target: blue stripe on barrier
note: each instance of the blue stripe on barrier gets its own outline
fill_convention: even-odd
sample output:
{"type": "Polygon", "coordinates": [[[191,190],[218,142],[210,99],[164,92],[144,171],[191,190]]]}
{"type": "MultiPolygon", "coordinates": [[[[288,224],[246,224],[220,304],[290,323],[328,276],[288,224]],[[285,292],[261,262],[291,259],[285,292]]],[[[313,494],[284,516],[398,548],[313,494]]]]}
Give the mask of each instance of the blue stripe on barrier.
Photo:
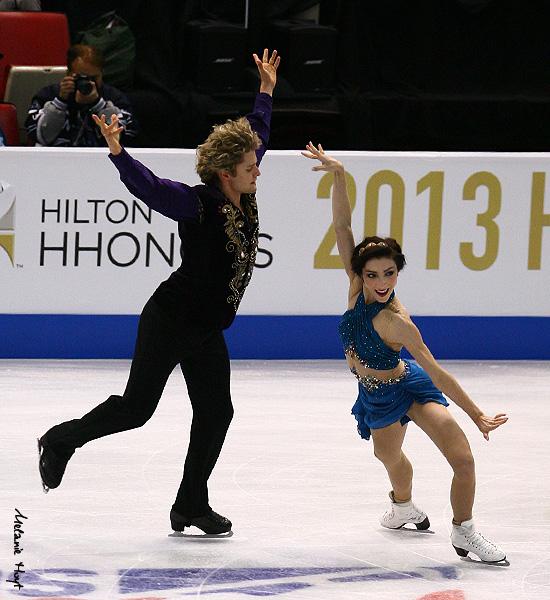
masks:
{"type": "MultiPolygon", "coordinates": [[[[71,359],[131,358],[139,319],[137,315],[55,315],[33,314],[0,314],[0,358],[58,358],[71,359]]],[[[438,359],[521,360],[550,360],[550,317],[469,317],[465,316],[435,317],[412,317],[421,331],[425,342],[438,359]]],[[[340,316],[299,316],[243,315],[237,317],[231,328],[225,332],[230,354],[233,359],[327,359],[344,358],[337,330],[340,316]]]]}

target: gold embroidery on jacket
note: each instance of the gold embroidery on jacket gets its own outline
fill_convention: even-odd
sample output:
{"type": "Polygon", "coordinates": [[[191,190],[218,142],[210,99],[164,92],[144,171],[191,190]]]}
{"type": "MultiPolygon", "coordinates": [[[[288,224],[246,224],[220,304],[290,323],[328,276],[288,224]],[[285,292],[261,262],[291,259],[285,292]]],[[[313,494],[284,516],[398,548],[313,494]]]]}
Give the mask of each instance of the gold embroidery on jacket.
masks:
{"type": "Polygon", "coordinates": [[[235,311],[237,310],[251,277],[256,258],[259,234],[259,226],[257,214],[257,205],[254,195],[248,195],[244,198],[243,209],[249,222],[252,233],[250,243],[246,238],[244,230],[245,226],[242,213],[232,203],[227,203],[222,208],[222,212],[227,216],[224,226],[228,239],[225,250],[234,255],[235,259],[231,267],[235,269],[235,275],[229,283],[231,294],[227,299],[228,303],[233,304],[235,311]]]}

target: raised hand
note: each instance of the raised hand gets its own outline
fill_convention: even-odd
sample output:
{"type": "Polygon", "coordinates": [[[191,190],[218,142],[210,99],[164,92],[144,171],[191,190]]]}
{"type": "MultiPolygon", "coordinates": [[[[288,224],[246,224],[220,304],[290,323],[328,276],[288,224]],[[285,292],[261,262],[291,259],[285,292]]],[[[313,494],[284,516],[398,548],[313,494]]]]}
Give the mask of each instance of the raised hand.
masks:
{"type": "Polygon", "coordinates": [[[312,167],[312,171],[320,171],[335,172],[344,169],[343,164],[339,161],[325,154],[325,153],[320,143],[316,148],[311,141],[305,146],[309,152],[302,151],[301,154],[307,158],[319,160],[322,164],[312,167]]]}
{"type": "Polygon", "coordinates": [[[100,128],[102,134],[106,140],[110,151],[114,155],[119,154],[122,149],[120,142],[120,136],[124,128],[119,125],[118,117],[114,114],[111,117],[111,123],[107,125],[105,115],[101,115],[101,118],[94,114],[93,113],[93,118],[95,122],[100,128]]]}
{"type": "Polygon", "coordinates": [[[258,69],[261,78],[260,91],[271,95],[276,84],[277,78],[277,69],[280,63],[280,57],[275,49],[270,58],[269,55],[268,48],[264,49],[262,60],[260,60],[257,54],[253,54],[253,57],[258,69]]]}

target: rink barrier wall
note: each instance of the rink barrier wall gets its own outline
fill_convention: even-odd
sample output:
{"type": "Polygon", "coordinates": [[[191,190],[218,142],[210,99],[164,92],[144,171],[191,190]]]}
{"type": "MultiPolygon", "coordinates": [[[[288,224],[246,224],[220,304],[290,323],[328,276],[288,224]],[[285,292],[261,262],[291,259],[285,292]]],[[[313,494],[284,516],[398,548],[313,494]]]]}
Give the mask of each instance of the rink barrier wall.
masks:
{"type": "MultiPolygon", "coordinates": [[[[352,230],[357,241],[368,235],[390,235],[401,242],[408,264],[399,277],[397,296],[410,314],[423,316],[550,317],[550,179],[546,172],[550,164],[550,153],[479,153],[335,152],[334,156],[344,161],[352,210],[352,230]]],[[[126,189],[103,149],[32,148],[3,148],[0,169],[0,314],[138,315],[155,289],[177,269],[180,261],[177,223],[149,209],[126,189]]],[[[261,163],[262,174],[258,191],[260,229],[254,276],[239,307],[239,315],[340,315],[347,306],[348,279],[337,251],[331,212],[332,173],[311,172],[312,163],[295,151],[268,151],[261,163]]],[[[135,149],[130,152],[160,176],[192,184],[198,183],[193,149],[135,149]]]]}
{"type": "MultiPolygon", "coordinates": [[[[550,281],[550,153],[368,152],[333,152],[345,164],[355,241],[374,234],[395,237],[404,249],[408,264],[399,277],[397,296],[415,318],[430,349],[438,359],[550,359],[550,304],[547,299],[550,281]]],[[[177,268],[180,260],[177,223],[149,209],[129,193],[107,156],[106,149],[3,148],[0,169],[0,358],[131,358],[140,311],[156,289],[177,268]]],[[[344,358],[336,327],[348,301],[348,279],[338,254],[331,210],[332,173],[311,172],[312,163],[294,151],[268,151],[261,163],[262,175],[258,191],[260,226],[255,274],[239,308],[238,318],[226,335],[232,358],[275,359],[344,358]]],[[[195,152],[190,149],[135,149],[130,153],[161,177],[192,184],[199,183],[195,168],[195,152]]]]}
{"type": "MultiPolygon", "coordinates": [[[[0,314],[0,359],[131,359],[133,352],[139,315],[11,314],[0,314]]],[[[471,360],[550,360],[550,317],[517,317],[422,316],[413,318],[422,333],[424,341],[438,360],[464,359],[471,360]]],[[[225,333],[231,359],[343,359],[343,350],[338,334],[339,315],[306,316],[280,315],[239,315],[232,326],[225,333]]],[[[410,357],[404,350],[403,357],[410,357]]]]}

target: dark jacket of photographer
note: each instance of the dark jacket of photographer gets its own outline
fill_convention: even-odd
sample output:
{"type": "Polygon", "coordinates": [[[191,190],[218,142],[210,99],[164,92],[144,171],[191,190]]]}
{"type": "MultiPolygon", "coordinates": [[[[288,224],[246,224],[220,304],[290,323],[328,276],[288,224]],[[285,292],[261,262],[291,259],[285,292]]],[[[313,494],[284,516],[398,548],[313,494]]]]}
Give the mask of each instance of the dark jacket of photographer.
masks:
{"type": "Polygon", "coordinates": [[[59,98],[60,85],[56,84],[44,87],[33,97],[25,124],[29,139],[39,146],[68,146],[89,147],[106,146],[106,142],[92,118],[92,113],[100,116],[104,114],[109,124],[112,114],[117,114],[120,123],[124,128],[123,141],[130,146],[137,133],[138,126],[129,101],[123,93],[110,85],[104,83],[101,87],[99,99],[95,103],[85,105],[77,104],[71,97],[67,103],[59,98]]]}

